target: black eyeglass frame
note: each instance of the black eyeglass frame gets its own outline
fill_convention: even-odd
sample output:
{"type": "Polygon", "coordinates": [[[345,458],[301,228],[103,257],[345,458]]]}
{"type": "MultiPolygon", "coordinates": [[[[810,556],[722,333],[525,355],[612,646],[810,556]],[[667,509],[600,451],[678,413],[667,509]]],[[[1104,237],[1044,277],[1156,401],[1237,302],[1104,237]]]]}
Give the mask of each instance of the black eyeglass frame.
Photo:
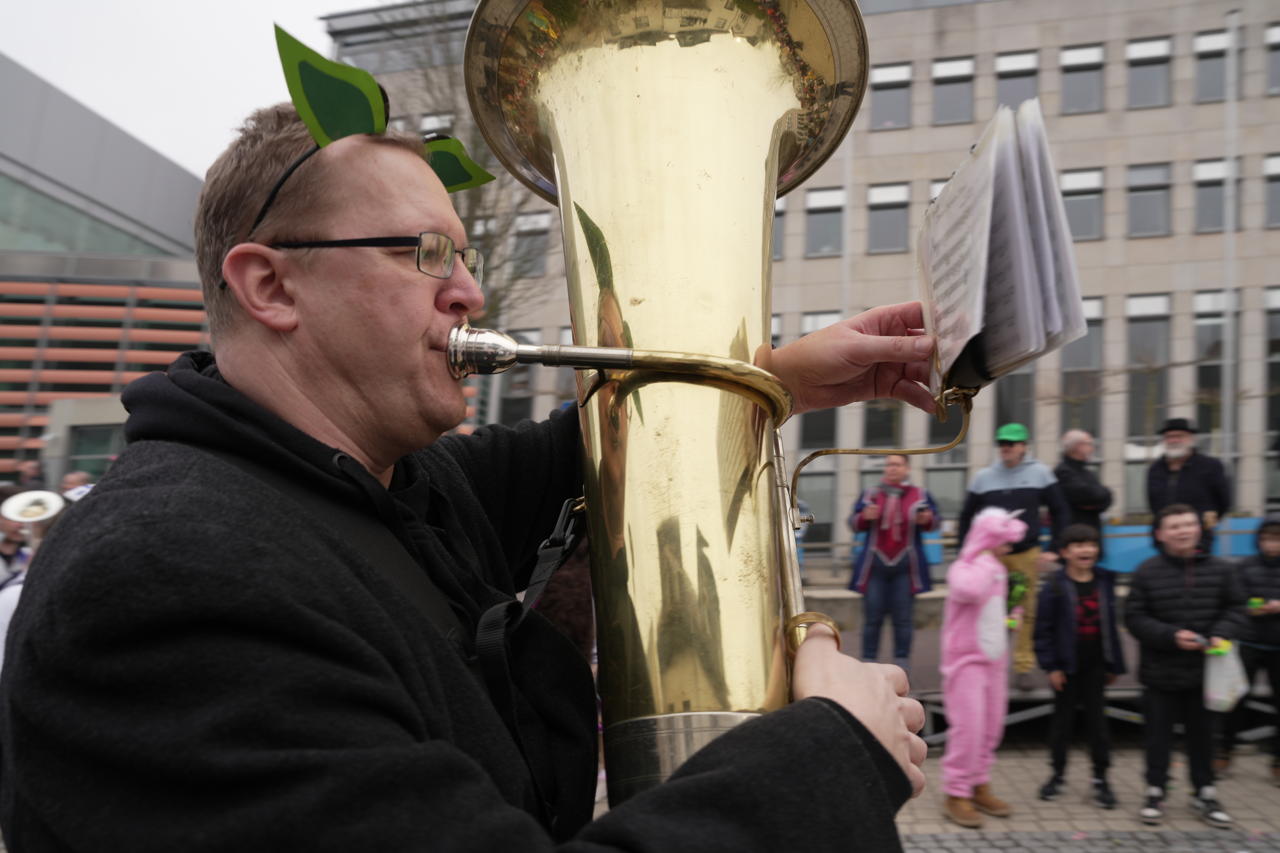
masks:
{"type": "Polygon", "coordinates": [[[418,270],[426,276],[444,280],[452,276],[455,256],[461,255],[464,267],[470,272],[478,285],[482,285],[483,269],[483,254],[475,247],[458,249],[452,238],[437,232],[424,231],[415,236],[400,236],[310,241],[275,241],[269,244],[270,248],[285,249],[363,247],[387,248],[392,247],[418,247],[415,262],[418,270]],[[440,238],[447,244],[443,275],[423,269],[423,240],[427,235],[440,238]]]}

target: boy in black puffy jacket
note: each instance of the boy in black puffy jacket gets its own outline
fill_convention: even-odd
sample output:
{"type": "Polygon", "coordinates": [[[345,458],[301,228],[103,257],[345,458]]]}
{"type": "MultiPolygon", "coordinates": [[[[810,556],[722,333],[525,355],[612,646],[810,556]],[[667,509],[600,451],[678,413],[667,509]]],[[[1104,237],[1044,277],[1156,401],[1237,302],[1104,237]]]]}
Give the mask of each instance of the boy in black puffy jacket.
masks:
{"type": "Polygon", "coordinates": [[[1201,534],[1200,516],[1189,504],[1171,504],[1157,514],[1154,533],[1161,553],[1144,561],[1135,571],[1125,606],[1125,625],[1140,645],[1139,681],[1145,688],[1145,749],[1147,791],[1139,816],[1144,823],[1155,825],[1163,820],[1174,722],[1184,723],[1187,758],[1192,785],[1191,808],[1209,825],[1225,829],[1235,824],[1219,803],[1213,781],[1213,718],[1202,700],[1206,650],[1239,638],[1245,626],[1244,596],[1232,564],[1197,549],[1201,534]]]}

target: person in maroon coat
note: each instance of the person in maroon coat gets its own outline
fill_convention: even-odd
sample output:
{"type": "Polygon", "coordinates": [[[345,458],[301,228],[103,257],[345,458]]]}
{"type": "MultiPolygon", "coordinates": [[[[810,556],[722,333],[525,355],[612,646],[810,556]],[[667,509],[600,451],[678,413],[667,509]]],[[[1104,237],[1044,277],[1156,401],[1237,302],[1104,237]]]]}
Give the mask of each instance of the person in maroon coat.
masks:
{"type": "Polygon", "coordinates": [[[941,521],[936,503],[927,491],[908,482],[909,465],[906,456],[891,453],[885,457],[882,483],[864,491],[855,504],[847,523],[855,535],[866,534],[856,554],[849,589],[862,593],[864,606],[863,660],[877,661],[881,631],[886,615],[892,618],[894,641],[894,663],[909,671],[913,629],[913,602],[916,595],[931,588],[931,578],[923,542],[923,532],[936,529],[941,521]]]}

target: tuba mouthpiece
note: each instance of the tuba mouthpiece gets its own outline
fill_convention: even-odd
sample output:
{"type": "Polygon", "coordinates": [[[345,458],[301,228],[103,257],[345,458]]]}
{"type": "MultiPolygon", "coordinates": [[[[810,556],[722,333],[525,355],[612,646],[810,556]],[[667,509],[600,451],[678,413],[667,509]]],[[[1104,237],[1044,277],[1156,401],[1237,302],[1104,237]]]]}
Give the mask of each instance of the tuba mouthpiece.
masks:
{"type": "Polygon", "coordinates": [[[464,319],[450,331],[446,351],[447,364],[454,379],[461,379],[474,374],[495,374],[505,371],[517,363],[518,342],[511,337],[493,330],[472,328],[464,319]]]}

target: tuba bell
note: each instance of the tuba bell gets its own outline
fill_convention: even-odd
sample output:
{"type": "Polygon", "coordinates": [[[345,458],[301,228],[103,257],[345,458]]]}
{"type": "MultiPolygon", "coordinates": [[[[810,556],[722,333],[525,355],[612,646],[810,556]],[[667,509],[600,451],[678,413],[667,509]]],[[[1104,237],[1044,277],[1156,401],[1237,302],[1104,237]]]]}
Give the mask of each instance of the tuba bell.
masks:
{"type": "Polygon", "coordinates": [[[449,355],[456,374],[494,372],[520,360],[580,367],[577,374],[610,801],[616,803],[665,779],[696,750],[730,727],[789,702],[787,648],[818,615],[803,614],[792,527],[797,523],[777,429],[790,413],[790,397],[768,370],[771,347],[771,234],[775,198],[809,177],[840,144],[867,87],[867,43],[862,19],[853,0],[706,0],[684,4],[646,0],[582,0],[572,3],[481,0],[472,19],[464,56],[467,91],[476,121],[495,155],[531,190],[560,207],[574,347],[522,348],[492,332],[456,329],[449,355]]]}

